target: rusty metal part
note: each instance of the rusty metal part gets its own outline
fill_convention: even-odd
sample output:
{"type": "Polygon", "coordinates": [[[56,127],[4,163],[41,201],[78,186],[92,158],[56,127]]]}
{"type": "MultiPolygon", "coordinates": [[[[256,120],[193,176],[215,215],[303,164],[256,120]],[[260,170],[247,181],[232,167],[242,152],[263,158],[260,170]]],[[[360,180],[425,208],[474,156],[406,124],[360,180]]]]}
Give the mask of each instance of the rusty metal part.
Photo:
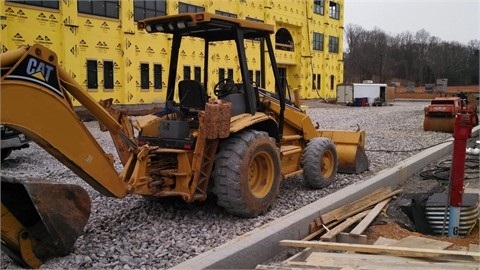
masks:
{"type": "Polygon", "coordinates": [[[423,124],[423,127],[425,131],[434,131],[452,133],[453,131],[454,126],[455,118],[439,117],[433,117],[425,116],[423,124]]]}
{"type": "Polygon", "coordinates": [[[455,121],[455,118],[458,113],[466,113],[471,115],[472,126],[478,125],[478,116],[477,107],[471,104],[467,104],[459,97],[435,97],[431,102],[431,104],[424,108],[424,118],[423,127],[425,131],[435,131],[442,132],[453,133],[455,121]]]}
{"type": "Polygon", "coordinates": [[[227,138],[230,134],[231,112],[231,103],[220,100],[211,100],[205,105],[204,119],[205,128],[201,131],[204,132],[207,139],[227,138]]]}
{"type": "Polygon", "coordinates": [[[68,255],[72,251],[77,238],[81,235],[90,215],[91,202],[87,192],[82,188],[75,185],[44,182],[34,179],[17,179],[1,176],[2,222],[2,246],[13,259],[22,264],[35,268],[40,266],[42,262],[51,257],[68,255]]]}
{"type": "Polygon", "coordinates": [[[194,173],[190,190],[193,191],[191,195],[195,201],[202,201],[207,198],[208,186],[209,180],[215,160],[215,156],[219,142],[219,139],[228,137],[230,133],[230,118],[231,104],[220,100],[209,100],[205,107],[205,111],[199,113],[199,120],[200,122],[194,157],[192,163],[194,173]]]}

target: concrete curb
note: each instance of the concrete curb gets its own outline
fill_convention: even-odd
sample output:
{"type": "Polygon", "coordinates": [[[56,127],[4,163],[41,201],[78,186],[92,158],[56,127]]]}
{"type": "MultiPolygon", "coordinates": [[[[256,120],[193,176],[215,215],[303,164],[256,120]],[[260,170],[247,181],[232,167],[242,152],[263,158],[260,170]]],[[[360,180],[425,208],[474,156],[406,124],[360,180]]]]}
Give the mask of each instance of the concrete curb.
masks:
{"type": "MultiPolygon", "coordinates": [[[[382,171],[365,181],[348,186],[340,190],[287,215],[213,249],[175,266],[173,269],[251,269],[268,260],[286,248],[278,246],[279,241],[287,239],[294,240],[299,240],[308,235],[309,223],[322,214],[359,199],[382,187],[394,187],[401,184],[408,178],[419,171],[430,163],[451,153],[453,148],[452,139],[421,152],[403,161],[391,168],[382,171]]],[[[480,126],[476,126],[472,132],[472,137],[479,135],[480,126]]]]}

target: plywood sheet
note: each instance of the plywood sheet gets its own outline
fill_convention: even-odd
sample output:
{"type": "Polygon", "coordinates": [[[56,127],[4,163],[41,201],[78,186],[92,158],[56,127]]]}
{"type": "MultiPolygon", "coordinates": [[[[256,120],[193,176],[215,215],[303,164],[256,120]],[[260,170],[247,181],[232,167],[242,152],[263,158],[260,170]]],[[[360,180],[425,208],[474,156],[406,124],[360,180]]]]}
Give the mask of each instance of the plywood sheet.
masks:
{"type": "Polygon", "coordinates": [[[392,244],[389,246],[404,247],[415,248],[436,249],[443,250],[453,245],[453,243],[431,239],[427,238],[410,235],[392,244]]]}

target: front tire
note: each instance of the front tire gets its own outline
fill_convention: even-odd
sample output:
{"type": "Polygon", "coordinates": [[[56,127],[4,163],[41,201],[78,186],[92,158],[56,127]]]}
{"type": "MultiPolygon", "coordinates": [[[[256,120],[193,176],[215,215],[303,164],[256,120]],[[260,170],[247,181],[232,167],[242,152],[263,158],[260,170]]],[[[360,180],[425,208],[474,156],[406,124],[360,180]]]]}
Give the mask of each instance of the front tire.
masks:
{"type": "Polygon", "coordinates": [[[235,215],[246,217],[255,217],[266,212],[273,204],[278,194],[281,178],[279,150],[275,144],[274,139],[269,137],[267,133],[254,130],[247,130],[233,135],[221,143],[216,157],[212,176],[214,183],[213,191],[217,197],[217,203],[227,211],[235,215]]]}
{"type": "Polygon", "coordinates": [[[334,181],[337,170],[338,164],[336,149],[335,145],[330,139],[324,138],[315,138],[308,142],[302,157],[302,164],[304,180],[307,185],[312,188],[318,189],[326,187],[334,181]]]}

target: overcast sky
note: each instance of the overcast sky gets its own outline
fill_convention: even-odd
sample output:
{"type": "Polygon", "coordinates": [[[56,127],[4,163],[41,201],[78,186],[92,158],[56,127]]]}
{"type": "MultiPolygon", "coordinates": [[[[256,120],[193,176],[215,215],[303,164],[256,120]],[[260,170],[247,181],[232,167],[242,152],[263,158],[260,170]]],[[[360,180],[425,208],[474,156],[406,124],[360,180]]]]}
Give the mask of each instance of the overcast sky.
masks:
{"type": "Polygon", "coordinates": [[[346,26],[350,23],[359,25],[367,30],[371,30],[377,27],[383,30],[388,34],[392,36],[407,31],[414,33],[423,28],[432,36],[436,36],[445,41],[457,41],[466,45],[471,40],[476,39],[480,40],[480,0],[402,0],[344,0],[345,9],[344,26],[346,26]]]}

